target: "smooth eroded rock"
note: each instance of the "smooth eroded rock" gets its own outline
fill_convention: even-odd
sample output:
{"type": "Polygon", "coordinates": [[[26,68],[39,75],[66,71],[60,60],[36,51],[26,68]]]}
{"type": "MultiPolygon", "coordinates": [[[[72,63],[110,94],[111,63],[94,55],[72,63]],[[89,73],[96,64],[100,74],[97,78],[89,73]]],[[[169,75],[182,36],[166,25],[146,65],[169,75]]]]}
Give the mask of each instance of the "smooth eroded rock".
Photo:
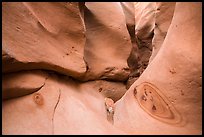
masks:
{"type": "Polygon", "coordinates": [[[43,87],[38,91],[34,93],[24,96],[21,97],[8,100],[2,102],[2,134],[7,135],[15,135],[19,134],[24,135],[28,134],[29,135],[36,135],[40,134],[44,135],[53,134],[53,120],[55,108],[57,103],[59,99],[60,93],[59,89],[56,84],[52,81],[48,79],[43,87]]]}
{"type": "Polygon", "coordinates": [[[163,43],[167,33],[173,17],[175,6],[176,2],[156,2],[155,18],[155,22],[154,35],[152,39],[152,53],[150,59],[149,57],[149,62],[151,62],[154,58],[158,52],[160,48],[163,43]]]}
{"type": "Polygon", "coordinates": [[[54,3],[50,2],[41,3],[35,2],[27,2],[23,3],[19,2],[12,3],[8,3],[4,2],[2,6],[2,37],[3,43],[2,50],[4,51],[3,64],[3,73],[15,72],[20,70],[41,69],[52,70],[69,76],[78,77],[86,72],[86,65],[83,59],[85,40],[85,26],[81,14],[78,3],[73,3],[58,2],[54,3]]]}
{"type": "Polygon", "coordinates": [[[125,81],[128,77],[129,73],[129,69],[126,61],[129,55],[131,48],[131,43],[130,36],[127,29],[125,17],[120,3],[114,2],[85,2],[86,8],[84,10],[85,14],[84,14],[86,29],[86,39],[87,37],[84,54],[84,58],[88,66],[88,70],[86,74],[81,79],[85,80],[104,79],[119,81],[125,81]]]}
{"type": "Polygon", "coordinates": [[[120,82],[109,81],[101,80],[94,80],[96,81],[92,81],[86,82],[81,84],[81,88],[86,87],[92,89],[96,90],[94,91],[100,93],[105,97],[111,98],[114,102],[118,101],[125,93],[126,92],[126,88],[125,84],[124,84],[120,82]]]}
{"type": "Polygon", "coordinates": [[[138,80],[136,80],[126,93],[115,105],[115,118],[119,120],[114,122],[116,127],[123,129],[132,134],[202,134],[202,30],[202,8],[201,3],[197,2],[191,3],[182,3],[178,2],[176,4],[173,18],[165,39],[158,53],[142,74],[138,80]],[[148,87],[145,95],[145,87],[144,83],[150,83],[154,89],[148,87]],[[135,94],[137,94],[135,98],[135,94]]]}
{"type": "Polygon", "coordinates": [[[67,77],[50,74],[49,78],[47,79],[45,84],[39,91],[32,94],[17,98],[8,100],[3,102],[3,106],[2,111],[3,114],[2,119],[2,124],[3,134],[68,134],[125,134],[113,126],[107,119],[107,115],[105,103],[105,97],[99,92],[90,84],[86,85],[75,81],[67,77]]]}
{"type": "Polygon", "coordinates": [[[37,91],[44,86],[45,82],[48,77],[48,74],[44,72],[39,70],[34,70],[36,71],[25,71],[14,73],[4,74],[2,77],[2,98],[5,99],[9,99],[18,97],[30,94],[37,91]]]}

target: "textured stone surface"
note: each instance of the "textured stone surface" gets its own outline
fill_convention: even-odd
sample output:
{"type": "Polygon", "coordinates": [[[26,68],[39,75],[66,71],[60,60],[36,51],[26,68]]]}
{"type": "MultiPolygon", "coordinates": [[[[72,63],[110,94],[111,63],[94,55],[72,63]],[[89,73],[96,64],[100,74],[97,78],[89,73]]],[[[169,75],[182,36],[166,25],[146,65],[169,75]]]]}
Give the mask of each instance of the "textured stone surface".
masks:
{"type": "Polygon", "coordinates": [[[151,56],[152,44],[152,39],[154,35],[155,21],[155,7],[156,3],[154,2],[135,2],[134,5],[134,17],[135,27],[134,31],[132,49],[130,53],[129,57],[127,61],[130,68],[130,73],[129,78],[127,82],[127,86],[128,85],[133,81],[139,77],[147,66],[149,61],[149,57],[151,56]]]}
{"type": "Polygon", "coordinates": [[[44,72],[37,70],[35,71],[24,71],[16,73],[10,73],[6,75],[3,75],[2,80],[2,98],[4,99],[8,99],[22,96],[30,94],[37,91],[41,88],[43,87],[45,82],[48,77],[48,75],[44,72]]]}
{"type": "Polygon", "coordinates": [[[4,3],[2,5],[3,11],[2,32],[3,36],[2,47],[3,77],[2,124],[2,134],[9,134],[202,134],[202,30],[202,8],[201,3],[159,2],[137,2],[133,3],[121,2],[84,2],[28,3],[4,3]]]}
{"type": "Polygon", "coordinates": [[[153,35],[152,42],[152,52],[151,56],[149,60],[149,62],[151,62],[158,52],[160,48],[163,43],[166,36],[167,32],[172,20],[174,12],[176,2],[156,2],[155,20],[154,37],[153,35]]]}
{"type": "Polygon", "coordinates": [[[55,106],[58,100],[59,94],[59,89],[56,85],[55,83],[50,80],[47,80],[44,86],[38,91],[34,93],[24,96],[17,98],[11,99],[3,102],[2,109],[2,134],[53,134],[53,117],[55,106]]]}
{"type": "Polygon", "coordinates": [[[113,126],[107,121],[106,116],[106,110],[104,96],[96,90],[99,89],[92,88],[92,84],[83,84],[76,82],[72,80],[67,77],[59,77],[55,75],[51,74],[46,81],[44,86],[38,91],[29,95],[13,99],[8,100],[3,102],[3,106],[2,110],[3,114],[2,119],[3,134],[122,134],[123,132],[113,126]]]}
{"type": "MultiPolygon", "coordinates": [[[[147,68],[139,78],[129,89],[126,93],[115,105],[115,118],[119,120],[114,122],[116,127],[123,129],[132,134],[202,134],[202,82],[202,28],[202,13],[201,15],[202,8],[201,3],[176,3],[173,19],[165,39],[156,57],[152,61],[147,68]],[[139,101],[134,96],[135,89],[144,82],[147,82],[154,85],[158,90],[157,92],[163,95],[162,98],[168,100],[170,106],[174,106],[182,118],[181,126],[176,126],[171,124],[167,124],[154,118],[143,110],[137,101],[139,101]],[[192,35],[186,35],[188,34],[194,34],[192,35]]],[[[136,90],[138,95],[141,91],[140,90],[136,90]]]]}
{"type": "Polygon", "coordinates": [[[131,71],[130,76],[127,83],[129,84],[133,81],[139,77],[146,68],[148,65],[154,58],[158,52],[165,38],[170,24],[172,19],[175,7],[175,2],[154,2],[150,3],[142,2],[136,2],[134,3],[135,9],[135,28],[134,43],[129,57],[127,61],[131,71]]]}
{"type": "Polygon", "coordinates": [[[106,97],[110,98],[115,102],[119,100],[125,93],[126,92],[126,88],[125,84],[121,83],[122,82],[117,82],[101,80],[96,80],[94,81],[86,82],[81,84],[81,87],[86,87],[91,89],[89,90],[93,89],[97,92],[101,93],[104,97],[106,97]]]}
{"type": "Polygon", "coordinates": [[[3,43],[2,50],[4,51],[3,64],[3,72],[5,73],[17,71],[21,70],[40,69],[53,70],[63,74],[69,75],[75,77],[79,76],[86,72],[86,65],[83,59],[84,48],[85,42],[85,29],[83,20],[77,4],[70,5],[70,3],[48,3],[50,2],[42,3],[35,2],[33,3],[20,3],[2,3],[2,25],[4,26],[2,29],[2,37],[3,43]]]}
{"type": "Polygon", "coordinates": [[[85,48],[84,58],[88,66],[88,70],[86,74],[82,79],[86,80],[101,79],[108,79],[118,81],[125,81],[128,77],[129,73],[129,69],[126,61],[129,55],[131,48],[131,42],[129,34],[127,30],[125,17],[123,11],[119,2],[109,2],[111,3],[103,2],[90,2],[85,3],[86,7],[84,17],[85,15],[86,35],[86,39],[87,37],[85,48]]]}

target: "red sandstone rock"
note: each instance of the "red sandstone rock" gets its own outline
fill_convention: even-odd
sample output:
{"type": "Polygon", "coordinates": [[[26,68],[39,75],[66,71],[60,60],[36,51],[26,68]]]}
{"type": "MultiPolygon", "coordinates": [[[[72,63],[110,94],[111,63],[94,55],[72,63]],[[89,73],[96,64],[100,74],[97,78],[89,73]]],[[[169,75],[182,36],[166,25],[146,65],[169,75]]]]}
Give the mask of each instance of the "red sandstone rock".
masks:
{"type": "Polygon", "coordinates": [[[88,70],[86,74],[82,79],[86,80],[103,79],[108,79],[118,81],[124,81],[128,78],[129,72],[128,66],[126,61],[129,55],[131,47],[131,42],[130,37],[127,30],[125,17],[122,9],[120,3],[114,2],[109,3],[105,2],[99,2],[101,3],[95,2],[86,2],[85,5],[86,5],[85,14],[86,36],[87,39],[86,42],[84,54],[84,58],[88,66],[88,70]]]}
{"type": "Polygon", "coordinates": [[[134,37],[132,41],[133,41],[132,49],[130,53],[130,55],[127,61],[130,68],[130,76],[127,82],[129,84],[128,85],[133,82],[130,81],[133,81],[139,77],[147,66],[149,61],[149,57],[151,56],[152,40],[155,24],[155,2],[150,3],[144,2],[138,2],[134,3],[134,15],[135,17],[133,18],[135,23],[135,28],[134,35],[131,35],[134,37]]]}
{"type": "Polygon", "coordinates": [[[5,134],[53,134],[53,122],[55,106],[56,106],[58,99],[60,95],[59,88],[52,81],[48,80],[47,80],[42,88],[38,91],[29,95],[24,96],[17,98],[11,99],[3,102],[2,109],[3,112],[2,117],[2,126],[3,128],[2,133],[5,134]]]}
{"type": "Polygon", "coordinates": [[[3,106],[3,134],[122,134],[123,132],[117,129],[108,122],[106,118],[106,110],[104,98],[102,94],[97,91],[98,90],[84,84],[81,84],[72,80],[67,77],[58,77],[55,75],[50,75],[45,84],[39,91],[26,96],[21,97],[4,101],[3,106]]]}
{"type": "Polygon", "coordinates": [[[132,18],[132,3],[76,3],[72,2],[64,3],[3,3],[3,46],[2,50],[3,72],[3,97],[9,100],[2,100],[2,134],[9,134],[202,134],[202,128],[202,66],[202,44],[202,24],[201,3],[143,3],[139,2],[135,3],[135,18],[136,38],[140,40],[134,43],[134,36],[130,28],[134,26],[132,18]],[[151,54],[151,50],[144,48],[145,45],[150,49],[152,44],[156,44],[157,49],[151,54]],[[146,68],[139,78],[135,76],[139,68],[146,68]],[[71,53],[70,57],[62,58],[68,48],[71,53]],[[149,66],[139,66],[148,62],[150,55],[152,55],[149,66]],[[129,78],[126,84],[128,89],[126,92],[124,82],[129,78]],[[158,7],[160,8],[160,12],[155,12],[158,7]],[[113,81],[99,80],[99,79],[108,79],[113,81]],[[74,45],[72,49],[69,45],[74,45]],[[94,80],[86,82],[84,80],[94,80]],[[158,24],[157,28],[154,23],[158,24]],[[84,37],[85,27],[86,32],[84,37]]]}
{"type": "Polygon", "coordinates": [[[100,93],[105,97],[111,98],[115,103],[117,101],[125,94],[126,90],[125,84],[121,83],[122,82],[117,82],[101,80],[96,80],[94,81],[85,82],[81,84],[81,88],[85,88],[83,87],[89,88],[86,90],[92,90],[94,89],[95,91],[100,93]]]}
{"type": "Polygon", "coordinates": [[[43,71],[24,71],[15,73],[10,73],[8,74],[3,76],[2,87],[2,98],[4,99],[8,99],[23,96],[30,94],[37,91],[41,88],[43,87],[45,82],[48,77],[48,75],[47,74],[42,72],[43,71]]]}
{"type": "Polygon", "coordinates": [[[175,2],[160,2],[148,3],[138,2],[140,3],[135,3],[135,10],[136,34],[137,40],[135,40],[135,44],[133,44],[132,50],[128,59],[128,63],[131,71],[130,76],[127,83],[128,85],[132,83],[136,79],[140,76],[149,63],[151,62],[158,52],[165,38],[170,24],[172,19],[175,7],[175,2]]]}
{"type": "Polygon", "coordinates": [[[75,77],[78,77],[86,72],[86,65],[83,59],[85,40],[85,29],[83,20],[77,4],[63,3],[48,3],[50,2],[42,3],[35,2],[33,3],[20,3],[3,3],[2,8],[2,23],[3,27],[2,32],[3,45],[2,49],[5,53],[6,58],[3,58],[3,72],[6,73],[11,72],[15,72],[21,70],[40,69],[53,70],[58,72],[64,74],[75,77]]]}
{"type": "MultiPolygon", "coordinates": [[[[166,37],[156,57],[152,61],[144,72],[140,77],[130,88],[122,98],[115,104],[115,113],[114,118],[119,120],[114,121],[115,126],[124,130],[132,134],[201,134],[202,125],[201,121],[202,117],[202,83],[201,85],[202,77],[202,57],[202,41],[202,33],[201,31],[202,25],[201,3],[176,3],[176,5],[173,18],[166,37]],[[144,106],[139,105],[138,101],[142,101],[136,99],[134,95],[134,90],[136,87],[137,94],[143,92],[136,86],[140,86],[144,82],[150,83],[158,89],[151,92],[159,93],[165,102],[170,106],[170,111],[174,108],[176,109],[182,118],[182,120],[176,125],[160,121],[149,114],[152,110],[150,109],[143,109],[144,106]],[[192,34],[194,35],[187,35],[192,34]]],[[[165,117],[166,110],[161,114],[165,117]]],[[[172,122],[174,122],[174,117],[172,117],[172,122]]],[[[163,107],[167,107],[165,104],[163,107]]]]}
{"type": "Polygon", "coordinates": [[[161,46],[162,45],[168,31],[168,29],[170,25],[172,20],[176,2],[156,2],[155,20],[154,37],[153,35],[152,42],[152,52],[151,56],[149,60],[149,62],[151,62],[158,52],[161,46]]]}

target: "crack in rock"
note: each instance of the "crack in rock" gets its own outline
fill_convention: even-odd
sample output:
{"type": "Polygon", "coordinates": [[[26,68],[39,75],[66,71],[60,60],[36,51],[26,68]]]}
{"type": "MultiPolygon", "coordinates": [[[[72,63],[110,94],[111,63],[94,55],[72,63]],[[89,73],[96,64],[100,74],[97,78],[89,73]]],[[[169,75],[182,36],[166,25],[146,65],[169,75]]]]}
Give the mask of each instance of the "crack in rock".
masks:
{"type": "Polygon", "coordinates": [[[59,94],[57,102],[55,105],[52,117],[52,133],[54,136],[54,117],[56,109],[60,100],[61,94],[61,90],[59,88],[59,94]]]}

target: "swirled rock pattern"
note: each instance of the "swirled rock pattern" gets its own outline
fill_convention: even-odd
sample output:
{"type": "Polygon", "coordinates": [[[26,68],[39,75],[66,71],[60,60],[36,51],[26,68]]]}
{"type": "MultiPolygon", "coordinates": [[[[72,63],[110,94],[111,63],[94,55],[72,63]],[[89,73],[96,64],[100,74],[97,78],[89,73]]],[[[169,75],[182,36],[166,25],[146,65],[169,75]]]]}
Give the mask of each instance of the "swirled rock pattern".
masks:
{"type": "Polygon", "coordinates": [[[202,34],[201,30],[202,26],[202,13],[201,15],[202,8],[201,3],[187,3],[176,3],[173,17],[164,41],[157,54],[142,74],[133,84],[126,93],[115,105],[114,123],[117,128],[122,128],[131,134],[202,134],[202,121],[201,123],[202,115],[202,73],[202,53],[202,34]],[[136,99],[134,91],[135,87],[137,92],[136,99]],[[126,128],[124,124],[130,125],[126,128]],[[186,35],[188,34],[194,34],[192,35],[186,35]],[[149,84],[143,84],[145,83],[151,83],[149,84]],[[116,113],[121,112],[123,113],[116,113]]]}
{"type": "Polygon", "coordinates": [[[182,117],[174,107],[172,103],[163,95],[162,96],[161,91],[149,83],[142,83],[142,84],[135,88],[134,93],[137,100],[140,106],[148,113],[153,117],[169,124],[180,124],[182,121],[182,117]],[[138,93],[136,92],[139,91],[138,93]]]}

